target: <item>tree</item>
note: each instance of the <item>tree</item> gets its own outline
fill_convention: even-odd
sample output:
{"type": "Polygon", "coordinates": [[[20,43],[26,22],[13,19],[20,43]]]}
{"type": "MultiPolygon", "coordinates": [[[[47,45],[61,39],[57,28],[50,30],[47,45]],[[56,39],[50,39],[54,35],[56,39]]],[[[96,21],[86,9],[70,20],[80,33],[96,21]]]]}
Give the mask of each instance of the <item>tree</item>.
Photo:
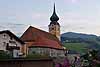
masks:
{"type": "MultiPolygon", "coordinates": [[[[87,60],[87,63],[89,63],[88,67],[92,67],[93,63],[94,65],[93,61],[94,60],[96,60],[98,56],[98,50],[94,49],[90,50],[89,52],[82,56],[84,62],[84,60],[87,60]]],[[[95,65],[97,67],[99,66],[97,66],[95,65]]]]}

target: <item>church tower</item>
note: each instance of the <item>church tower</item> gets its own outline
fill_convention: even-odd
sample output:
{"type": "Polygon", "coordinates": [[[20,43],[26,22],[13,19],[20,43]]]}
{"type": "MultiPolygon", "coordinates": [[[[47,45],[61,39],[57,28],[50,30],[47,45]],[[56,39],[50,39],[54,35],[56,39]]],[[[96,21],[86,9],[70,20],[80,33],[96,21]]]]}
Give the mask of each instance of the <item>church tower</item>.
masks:
{"type": "Polygon", "coordinates": [[[54,8],[52,16],[50,18],[51,21],[49,25],[48,24],[49,29],[49,33],[53,34],[54,35],[60,40],[60,25],[57,21],[59,20],[59,18],[56,13],[55,9],[55,5],[54,3],[54,8]]]}

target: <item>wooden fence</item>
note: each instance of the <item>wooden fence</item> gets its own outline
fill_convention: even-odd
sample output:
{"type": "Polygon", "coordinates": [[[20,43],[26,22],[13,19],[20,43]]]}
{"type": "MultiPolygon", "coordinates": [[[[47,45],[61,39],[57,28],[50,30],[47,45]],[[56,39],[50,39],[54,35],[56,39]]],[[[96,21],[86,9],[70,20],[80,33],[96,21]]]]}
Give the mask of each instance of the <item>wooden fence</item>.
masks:
{"type": "Polygon", "coordinates": [[[53,63],[52,59],[34,59],[36,60],[28,59],[11,59],[7,60],[0,60],[0,67],[54,67],[54,63],[53,63]]]}

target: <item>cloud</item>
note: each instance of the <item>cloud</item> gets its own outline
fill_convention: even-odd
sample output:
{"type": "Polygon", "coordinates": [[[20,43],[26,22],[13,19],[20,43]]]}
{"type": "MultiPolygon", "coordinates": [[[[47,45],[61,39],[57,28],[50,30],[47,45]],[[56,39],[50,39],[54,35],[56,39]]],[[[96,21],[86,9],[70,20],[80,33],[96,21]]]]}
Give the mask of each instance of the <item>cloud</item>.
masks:
{"type": "MultiPolygon", "coordinates": [[[[55,0],[57,4],[57,10],[62,11],[60,12],[59,13],[60,20],[58,21],[61,25],[61,30],[62,34],[63,32],[72,31],[78,32],[91,33],[100,35],[99,28],[100,30],[100,9],[99,0],[62,0],[64,1],[59,0],[55,0]]],[[[16,3],[16,7],[14,3],[9,2],[9,5],[8,6],[5,4],[3,4],[3,6],[6,5],[5,7],[7,7],[9,6],[9,8],[4,8],[0,9],[0,30],[8,29],[19,35],[26,30],[29,25],[32,25],[33,26],[47,31],[48,29],[48,25],[50,22],[49,17],[50,17],[52,13],[52,9],[51,12],[50,10],[51,14],[47,10],[48,7],[45,7],[45,5],[43,5],[44,2],[43,0],[42,3],[42,4],[41,3],[41,1],[39,4],[42,5],[43,6],[39,6],[37,4],[35,4],[39,2],[37,1],[34,3],[32,0],[30,4],[30,2],[29,0],[27,4],[27,1],[23,1],[26,2],[24,4],[22,0],[21,2],[19,1],[17,1],[16,3]],[[20,5],[17,5],[18,4],[20,5]]],[[[52,6],[54,1],[48,0],[48,4],[47,2],[46,5],[49,4],[51,6],[52,6]]],[[[52,8],[53,7],[50,7],[48,10],[52,8]]]]}
{"type": "Polygon", "coordinates": [[[9,30],[14,33],[18,36],[21,36],[24,31],[25,31],[28,26],[28,25],[23,24],[19,24],[9,23],[0,23],[0,28],[1,32],[3,30],[9,30]]]}
{"type": "Polygon", "coordinates": [[[47,18],[48,14],[47,13],[37,12],[33,12],[32,15],[32,19],[34,20],[47,18]]]}
{"type": "Polygon", "coordinates": [[[99,29],[100,27],[100,19],[98,17],[100,16],[99,13],[97,15],[96,13],[92,15],[93,14],[89,15],[88,14],[86,15],[81,14],[83,13],[74,12],[65,12],[67,13],[63,13],[61,16],[59,23],[61,23],[61,31],[62,33],[67,32],[71,32],[72,31],[76,32],[89,33],[93,34],[100,35],[99,29]]]}
{"type": "Polygon", "coordinates": [[[24,12],[20,11],[22,12],[14,12],[16,13],[12,12],[11,14],[11,11],[8,15],[6,12],[6,15],[4,11],[3,13],[3,15],[1,11],[0,14],[1,15],[3,16],[0,16],[0,30],[2,31],[3,30],[10,30],[16,34],[16,35],[21,36],[24,31],[31,25],[38,28],[45,30],[47,30],[47,28],[49,23],[48,19],[49,21],[48,14],[47,13],[37,12],[24,12]]]}

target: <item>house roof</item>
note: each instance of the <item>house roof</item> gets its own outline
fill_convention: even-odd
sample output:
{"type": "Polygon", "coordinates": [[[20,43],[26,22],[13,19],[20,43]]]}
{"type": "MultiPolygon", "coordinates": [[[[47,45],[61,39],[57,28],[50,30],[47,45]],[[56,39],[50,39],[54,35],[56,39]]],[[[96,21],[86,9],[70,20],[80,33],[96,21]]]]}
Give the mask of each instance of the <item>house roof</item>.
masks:
{"type": "Polygon", "coordinates": [[[44,48],[48,47],[51,48],[62,49],[62,46],[60,44],[59,45],[57,41],[55,41],[45,38],[39,38],[38,41],[34,42],[29,42],[29,44],[28,42],[29,46],[34,47],[46,47],[44,48]]]}
{"type": "Polygon", "coordinates": [[[58,38],[55,36],[49,33],[44,31],[31,26],[24,32],[24,33],[21,37],[20,39],[25,42],[27,42],[31,45],[28,46],[34,46],[47,47],[55,48],[62,49],[62,46],[58,38]]]}
{"type": "Polygon", "coordinates": [[[14,39],[22,44],[23,44],[25,43],[21,40],[14,34],[10,31],[8,30],[3,30],[5,31],[0,31],[0,34],[6,33],[7,34],[11,37],[15,38],[14,39]]]}

